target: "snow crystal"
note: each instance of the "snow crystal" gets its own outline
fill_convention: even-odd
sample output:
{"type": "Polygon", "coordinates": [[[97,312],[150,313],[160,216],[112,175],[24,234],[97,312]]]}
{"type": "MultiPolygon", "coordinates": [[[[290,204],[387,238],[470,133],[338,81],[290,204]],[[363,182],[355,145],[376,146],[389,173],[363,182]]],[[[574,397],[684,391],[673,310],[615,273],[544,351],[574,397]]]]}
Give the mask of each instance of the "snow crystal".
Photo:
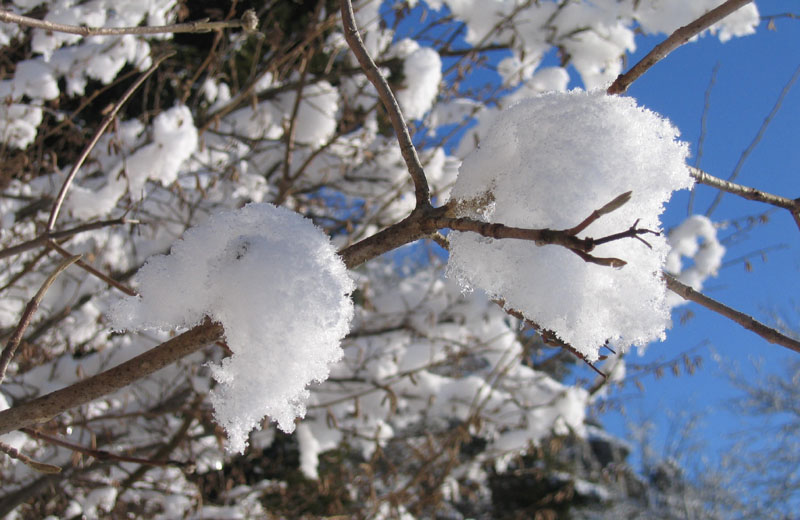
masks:
{"type": "MultiPolygon", "coordinates": [[[[321,81],[305,87],[302,92],[302,98],[295,121],[295,138],[297,142],[318,146],[323,144],[331,138],[335,133],[337,122],[337,112],[339,104],[339,93],[328,81],[321,81]]],[[[280,96],[280,102],[284,109],[284,114],[287,120],[291,117],[296,99],[296,93],[292,92],[280,96]]]]}
{"type": "MultiPolygon", "coordinates": [[[[632,199],[626,205],[594,222],[581,236],[602,237],[629,229],[638,219],[638,227],[660,231],[659,217],[673,190],[689,187],[692,182],[684,163],[689,147],[676,140],[678,132],[666,119],[636,105],[633,99],[574,91],[567,93],[553,93],[526,100],[501,113],[477,150],[464,159],[451,197],[462,202],[462,215],[517,227],[569,229],[620,194],[633,190],[632,199]]],[[[510,239],[492,240],[470,232],[452,234],[448,275],[459,280],[465,288],[475,285],[546,329],[550,329],[593,361],[600,347],[608,339],[621,346],[640,345],[662,337],[669,318],[665,287],[660,275],[669,248],[665,238],[648,234],[645,238],[653,249],[634,239],[618,240],[596,247],[595,256],[621,258],[628,263],[622,270],[588,263],[561,246],[538,247],[531,242],[510,239]]]]}
{"type": "Polygon", "coordinates": [[[125,161],[125,168],[130,186],[130,192],[135,196],[139,196],[147,179],[157,180],[166,185],[172,184],[177,177],[180,166],[196,151],[198,144],[198,134],[189,108],[183,105],[179,105],[159,114],[153,121],[153,142],[141,148],[125,161]]]}
{"type": "Polygon", "coordinates": [[[309,221],[287,209],[265,204],[251,204],[240,210],[217,214],[201,225],[191,229],[172,247],[170,255],[152,257],[136,275],[141,296],[125,298],[112,308],[111,316],[114,327],[128,329],[190,327],[199,323],[207,316],[223,325],[227,342],[234,355],[211,367],[212,373],[219,385],[211,394],[216,419],[227,430],[231,451],[241,452],[246,448],[248,432],[258,427],[264,416],[270,416],[284,432],[294,431],[294,418],[304,416],[309,382],[327,379],[330,364],[341,358],[340,341],[348,331],[353,308],[349,297],[353,284],[343,263],[324,234],[309,221]]]}
{"type": "Polygon", "coordinates": [[[397,43],[402,47],[410,47],[404,50],[404,67],[405,87],[397,92],[397,100],[406,119],[412,120],[422,118],[431,108],[436,98],[442,78],[442,64],[439,55],[434,49],[426,47],[420,48],[416,42],[408,38],[397,43]]]}
{"type": "MultiPolygon", "coordinates": [[[[679,281],[697,290],[701,290],[705,279],[711,276],[715,276],[721,264],[726,248],[718,241],[716,229],[710,219],[701,215],[692,215],[669,233],[668,241],[671,248],[666,259],[665,269],[676,276],[679,281]],[[682,256],[693,259],[693,265],[684,269],[681,260],[682,256]],[[697,241],[700,237],[703,241],[702,245],[697,241]]],[[[687,302],[676,294],[670,294],[670,301],[672,305],[679,305],[687,302]]]]}

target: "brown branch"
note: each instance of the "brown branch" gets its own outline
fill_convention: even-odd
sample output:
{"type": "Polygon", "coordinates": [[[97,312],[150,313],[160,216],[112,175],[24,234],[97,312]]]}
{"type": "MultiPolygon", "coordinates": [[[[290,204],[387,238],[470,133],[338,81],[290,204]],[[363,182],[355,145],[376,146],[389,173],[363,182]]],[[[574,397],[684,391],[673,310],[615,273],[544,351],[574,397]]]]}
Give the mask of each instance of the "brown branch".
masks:
{"type": "Polygon", "coordinates": [[[240,20],[211,22],[206,19],[185,23],[160,26],[146,26],[106,28],[68,25],[50,22],[16,14],[0,9],[0,21],[25,26],[41,29],[52,32],[59,32],[80,35],[86,37],[90,36],[144,35],[172,33],[202,33],[234,28],[241,28],[248,33],[256,32],[258,25],[258,20],[253,10],[246,11],[240,20]]]}
{"type": "Polygon", "coordinates": [[[505,301],[498,299],[493,299],[492,302],[498,305],[508,314],[524,322],[533,328],[540,336],[545,344],[561,348],[569,352],[580,359],[594,371],[605,379],[608,376],[598,369],[584,354],[568,343],[564,341],[553,331],[543,328],[538,324],[527,318],[519,311],[505,306],[505,301]]]}
{"type": "Polygon", "coordinates": [[[416,207],[430,207],[430,189],[424,171],[398,103],[387,82],[367,51],[357,28],[351,1],[347,0],[341,0],[341,12],[345,38],[369,80],[375,87],[382,102],[387,111],[399,143],[400,149],[415,187],[416,207]]]}
{"type": "Polygon", "coordinates": [[[567,233],[574,235],[576,235],[585,229],[595,221],[604,215],[608,214],[618,209],[628,202],[632,196],[632,191],[628,191],[618,196],[608,203],[599,209],[592,212],[586,219],[576,226],[568,230],[567,233]]]}
{"type": "Polygon", "coordinates": [[[775,195],[750,187],[738,184],[715,177],[698,168],[689,167],[690,174],[697,182],[738,196],[748,200],[756,201],[765,203],[788,210],[792,215],[800,230],[800,199],[789,199],[781,196],[775,195]]]}
{"type": "Polygon", "coordinates": [[[45,422],[65,411],[87,403],[118,390],[138,380],[148,376],[209,344],[218,340],[224,335],[223,326],[206,319],[203,323],[118,366],[64,388],[0,412],[0,435],[22,428],[45,422]]]}
{"type": "Polygon", "coordinates": [[[0,259],[16,255],[34,248],[39,247],[46,246],[50,240],[62,240],[83,232],[100,229],[108,226],[121,225],[139,222],[134,220],[128,220],[123,217],[115,219],[84,224],[62,231],[58,231],[44,232],[35,238],[12,247],[0,250],[0,259]]]}
{"type": "Polygon", "coordinates": [[[13,358],[15,352],[19,345],[26,330],[30,324],[37,309],[47,291],[58,276],[72,264],[80,259],[80,255],[72,256],[62,261],[53,272],[48,277],[34,296],[28,303],[14,331],[8,341],[0,356],[0,384],[5,378],[7,368],[13,358]]]}
{"type": "Polygon", "coordinates": [[[625,92],[632,83],[658,62],[678,47],[686,43],[693,37],[742,7],[752,2],[752,0],[728,0],[719,6],[709,11],[694,21],[685,26],[679,28],[671,34],[668,38],[658,45],[627,72],[618,76],[606,92],[609,94],[620,94],[625,92]]]}
{"type": "Polygon", "coordinates": [[[150,68],[141,75],[125,92],[120,99],[102,121],[99,127],[90,141],[84,149],[76,162],[71,169],[61,188],[52,208],[46,229],[47,233],[52,231],[64,200],[71,184],[80,168],[105,131],[122,107],[132,95],[144,82],[160,65],[166,59],[175,54],[174,50],[157,59],[150,68]]]}
{"type": "Polygon", "coordinates": [[[104,450],[93,449],[77,444],[43,433],[31,428],[26,427],[19,430],[30,436],[54,445],[60,446],[75,452],[81,453],[99,460],[106,461],[126,462],[152,466],[186,466],[185,462],[170,460],[160,460],[146,459],[117,454],[104,450]]]}
{"type": "Polygon", "coordinates": [[[800,353],[800,342],[783,334],[776,330],[758,321],[752,317],[729,307],[709,297],[678,281],[671,275],[665,273],[664,278],[668,288],[686,300],[695,302],[710,310],[728,318],[773,344],[778,344],[796,352],[800,353]]]}
{"type": "Polygon", "coordinates": [[[41,473],[50,474],[56,474],[61,472],[61,468],[58,466],[47,464],[35,461],[15,448],[0,441],[0,451],[12,458],[16,459],[35,470],[41,473]]]}
{"type": "MultiPolygon", "coordinates": [[[[107,284],[130,296],[135,296],[138,294],[133,289],[103,273],[86,262],[82,260],[78,260],[77,265],[92,275],[98,278],[107,284]]],[[[49,247],[64,257],[72,257],[71,253],[61,247],[55,241],[51,241],[47,243],[49,247]]]]}

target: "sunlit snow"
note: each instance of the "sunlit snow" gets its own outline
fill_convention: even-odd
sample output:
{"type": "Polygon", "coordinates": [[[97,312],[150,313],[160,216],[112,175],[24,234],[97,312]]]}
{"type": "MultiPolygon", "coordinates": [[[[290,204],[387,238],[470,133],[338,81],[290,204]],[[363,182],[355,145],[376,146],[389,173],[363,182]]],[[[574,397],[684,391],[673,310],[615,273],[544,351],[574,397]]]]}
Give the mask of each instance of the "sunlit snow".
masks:
{"type": "Polygon", "coordinates": [[[217,214],[201,225],[191,229],[172,247],[170,255],[152,257],[137,274],[140,296],[123,299],[112,309],[111,318],[116,328],[135,330],[158,328],[190,327],[199,323],[207,316],[223,325],[227,343],[234,355],[211,367],[213,375],[219,384],[211,395],[217,421],[227,430],[231,451],[242,452],[246,446],[248,434],[268,415],[286,432],[294,431],[294,418],[304,416],[309,383],[326,379],[330,364],[343,356],[339,342],[348,331],[353,308],[349,295],[354,285],[326,235],[309,221],[292,211],[267,204],[251,204],[242,209],[217,214]]]}
{"type": "MultiPolygon", "coordinates": [[[[598,220],[580,235],[597,238],[627,230],[638,220],[638,227],[660,231],[659,216],[672,191],[692,185],[684,162],[689,147],[677,140],[678,131],[661,117],[636,105],[633,99],[572,90],[525,100],[500,114],[477,151],[465,158],[451,196],[458,201],[480,201],[466,216],[518,227],[562,229],[571,228],[620,194],[633,190],[632,201],[598,220]]],[[[662,337],[669,320],[666,290],[660,274],[669,247],[664,237],[647,234],[645,238],[652,248],[632,238],[604,244],[592,252],[598,256],[620,258],[628,263],[622,270],[588,263],[567,249],[556,246],[537,247],[534,243],[520,240],[494,240],[471,233],[452,233],[448,273],[468,287],[478,286],[546,329],[550,329],[591,359],[597,359],[598,349],[608,340],[621,346],[640,345],[662,337]]]]}

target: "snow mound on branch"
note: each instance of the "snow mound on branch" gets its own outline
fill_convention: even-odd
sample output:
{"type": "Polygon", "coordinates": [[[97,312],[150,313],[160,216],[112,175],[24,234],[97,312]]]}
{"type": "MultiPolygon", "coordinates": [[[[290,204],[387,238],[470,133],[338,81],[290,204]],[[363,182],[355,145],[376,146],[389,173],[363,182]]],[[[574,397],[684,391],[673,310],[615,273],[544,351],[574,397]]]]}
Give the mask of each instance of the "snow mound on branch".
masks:
{"type": "Polygon", "coordinates": [[[342,358],[340,342],[348,331],[354,308],[349,296],[354,287],[346,268],[325,234],[308,220],[289,210],[266,204],[250,204],[242,209],[217,214],[201,225],[189,230],[172,246],[171,254],[151,257],[136,275],[141,296],[123,299],[112,308],[111,317],[114,328],[134,330],[153,328],[168,329],[198,325],[207,316],[223,325],[227,342],[234,355],[211,367],[212,373],[219,385],[211,394],[216,420],[227,430],[231,451],[241,452],[245,449],[249,432],[258,427],[264,416],[269,416],[285,432],[293,432],[295,417],[304,417],[309,383],[327,379],[330,364],[342,358]]]}
{"type": "MultiPolygon", "coordinates": [[[[465,158],[451,196],[462,203],[462,216],[524,228],[570,229],[620,194],[633,190],[631,201],[594,222],[578,236],[598,238],[627,230],[638,220],[638,227],[659,232],[662,207],[674,191],[692,185],[685,163],[689,146],[676,140],[679,133],[666,119],[638,106],[631,98],[575,91],[567,93],[553,93],[526,100],[500,113],[478,149],[465,158]]],[[[561,246],[538,247],[532,242],[508,239],[495,240],[472,233],[451,233],[448,275],[459,280],[463,287],[477,286],[544,328],[553,331],[593,361],[598,358],[598,349],[608,340],[620,347],[662,339],[670,318],[665,286],[660,274],[669,248],[665,237],[649,234],[644,237],[652,247],[630,238],[599,245],[591,254],[622,259],[628,263],[621,270],[589,263],[561,246]]]]}

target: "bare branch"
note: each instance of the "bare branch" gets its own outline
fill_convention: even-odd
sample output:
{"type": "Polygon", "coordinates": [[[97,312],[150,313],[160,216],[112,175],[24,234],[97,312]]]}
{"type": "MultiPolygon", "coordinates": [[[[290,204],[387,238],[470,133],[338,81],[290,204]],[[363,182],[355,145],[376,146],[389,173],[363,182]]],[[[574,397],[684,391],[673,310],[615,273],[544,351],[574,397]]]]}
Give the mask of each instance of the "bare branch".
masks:
{"type": "Polygon", "coordinates": [[[691,23],[676,30],[665,40],[658,45],[627,72],[618,76],[606,92],[609,94],[620,94],[625,92],[632,83],[663,58],[701,32],[752,1],[753,0],[727,0],[726,2],[706,13],[691,23]]]}
{"type": "Polygon", "coordinates": [[[47,464],[35,461],[15,448],[0,441],[0,451],[13,458],[16,459],[40,473],[51,474],[61,473],[61,468],[58,466],[47,464]]]}
{"type": "MultiPolygon", "coordinates": [[[[137,294],[134,290],[122,283],[101,272],[83,260],[78,260],[77,265],[94,276],[111,286],[130,296],[136,296],[137,294]]],[[[61,247],[54,241],[48,242],[48,247],[54,250],[67,259],[72,256],[71,253],[61,247]]]]}
{"type": "Polygon", "coordinates": [[[51,240],[62,240],[83,232],[99,229],[110,226],[134,223],[138,221],[121,218],[84,224],[62,231],[45,232],[35,238],[12,247],[0,250],[0,259],[16,255],[34,248],[45,246],[51,240]]]}
{"type": "Polygon", "coordinates": [[[5,347],[0,355],[0,384],[5,378],[7,368],[11,361],[20,343],[25,332],[32,320],[33,316],[47,291],[58,276],[72,264],[80,259],[80,255],[76,255],[63,260],[57,267],[53,273],[51,273],[31,300],[27,304],[18,324],[5,347]]]}
{"type": "Polygon", "coordinates": [[[568,343],[564,341],[553,331],[543,328],[538,324],[527,318],[519,311],[505,306],[505,301],[494,298],[493,302],[501,307],[508,314],[526,323],[538,332],[541,337],[543,342],[548,345],[558,347],[568,351],[575,356],[580,359],[605,380],[608,376],[598,369],[584,354],[568,343]]]}
{"type": "Polygon", "coordinates": [[[15,14],[0,8],[0,22],[4,22],[41,29],[52,32],[58,32],[81,35],[85,37],[92,36],[144,35],[174,33],[202,33],[234,28],[241,28],[248,33],[256,33],[258,26],[258,20],[255,13],[252,9],[245,12],[240,20],[219,21],[211,22],[207,19],[184,23],[160,26],[146,26],[106,28],[68,25],[46,21],[15,14]]]}
{"type": "MultiPolygon", "coordinates": [[[[700,133],[697,144],[697,151],[695,155],[694,167],[699,168],[703,157],[705,141],[708,133],[708,128],[707,121],[711,103],[711,96],[720,67],[719,61],[714,67],[707,87],[704,96],[704,104],[700,124],[700,133]]],[[[690,217],[693,213],[693,207],[695,195],[695,190],[696,186],[693,186],[690,191],[689,200],[687,206],[687,213],[690,217]]]]}
{"type": "Polygon", "coordinates": [[[224,332],[221,325],[206,319],[203,323],[177,336],[134,358],[115,367],[64,388],[0,412],[0,435],[25,427],[48,421],[63,412],[114,392],[138,380],[148,376],[211,343],[220,339],[224,332]]]}
{"type": "MultiPolygon", "coordinates": [[[[727,180],[734,181],[740,173],[746,160],[755,149],[763,137],[769,125],[777,114],[782,106],[786,96],[800,77],[800,64],[781,91],[773,107],[762,123],[757,133],[751,142],[742,153],[733,171],[727,180]]],[[[719,192],[706,212],[706,216],[710,216],[716,208],[720,202],[724,193],[719,192]]]]}
{"type": "Polygon", "coordinates": [[[695,302],[710,310],[728,318],[765,339],[771,343],[781,345],[800,354],[800,342],[783,334],[776,330],[758,321],[752,317],[729,307],[711,298],[678,281],[671,275],[665,273],[664,277],[668,288],[686,300],[695,302]]]}
{"type": "Polygon", "coordinates": [[[185,466],[185,462],[170,460],[160,460],[146,459],[117,454],[104,450],[90,448],[66,441],[33,429],[25,427],[19,430],[30,436],[44,441],[94,458],[98,460],[135,463],[150,466],[185,466]]]}
{"type": "Polygon", "coordinates": [[[347,0],[341,0],[341,8],[345,39],[359,62],[367,77],[375,87],[381,100],[386,108],[399,143],[401,152],[415,186],[416,207],[425,207],[430,206],[430,191],[423,167],[421,163],[399,106],[386,80],[368,53],[357,28],[351,1],[347,0]]]}
{"type": "Polygon", "coordinates": [[[576,235],[585,229],[602,216],[610,213],[621,207],[631,199],[632,195],[632,191],[628,191],[618,196],[608,203],[599,209],[594,211],[586,219],[576,226],[566,231],[570,234],[576,235]]]}
{"type": "Polygon", "coordinates": [[[722,191],[736,195],[745,199],[766,203],[781,208],[788,210],[792,215],[799,229],[800,229],[800,199],[789,199],[781,196],[775,195],[750,187],[738,184],[715,177],[702,170],[697,168],[689,167],[690,175],[699,183],[716,188],[722,191]]]}
{"type": "Polygon", "coordinates": [[[52,231],[64,200],[71,184],[80,168],[107,128],[121,108],[133,94],[144,82],[160,65],[166,59],[175,54],[175,51],[172,51],[157,59],[150,68],[141,75],[125,92],[121,98],[103,120],[92,138],[84,149],[67,176],[61,188],[51,211],[46,229],[47,233],[52,231]]]}

